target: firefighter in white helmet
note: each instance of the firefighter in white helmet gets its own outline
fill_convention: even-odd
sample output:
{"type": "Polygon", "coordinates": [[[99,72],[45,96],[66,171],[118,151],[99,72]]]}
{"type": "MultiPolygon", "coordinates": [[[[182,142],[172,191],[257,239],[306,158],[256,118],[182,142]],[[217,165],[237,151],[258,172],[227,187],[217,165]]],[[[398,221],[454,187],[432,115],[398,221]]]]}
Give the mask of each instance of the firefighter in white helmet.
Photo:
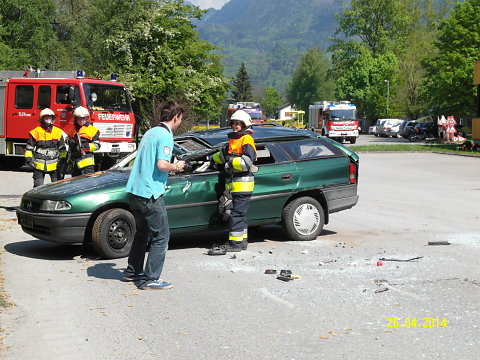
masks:
{"type": "Polygon", "coordinates": [[[100,134],[99,130],[89,123],[90,113],[85,107],[79,106],[73,111],[74,122],[74,126],[68,134],[68,141],[70,157],[72,164],[72,176],[84,174],[94,173],[95,161],[93,152],[100,148],[100,142],[99,138],[100,134]]]}
{"type": "Polygon", "coordinates": [[[63,131],[59,128],[53,125],[55,114],[51,109],[45,108],[40,112],[39,119],[40,125],[30,131],[25,153],[26,163],[34,168],[33,179],[35,187],[43,185],[45,174],[48,173],[52,182],[57,181],[57,167],[60,158],[65,158],[66,154],[66,148],[63,136],[63,131]]]}
{"type": "Polygon", "coordinates": [[[237,110],[228,121],[233,131],[228,134],[229,141],[225,148],[213,155],[213,161],[217,164],[223,164],[226,172],[225,186],[226,190],[222,198],[222,201],[231,196],[232,206],[228,219],[229,225],[229,238],[225,245],[218,246],[214,245],[208,253],[211,255],[222,255],[228,252],[238,252],[246,249],[248,244],[248,226],[246,217],[250,201],[254,187],[254,173],[257,169],[254,163],[256,160],[256,147],[252,136],[253,132],[251,129],[252,123],[250,115],[243,110],[237,110]]]}

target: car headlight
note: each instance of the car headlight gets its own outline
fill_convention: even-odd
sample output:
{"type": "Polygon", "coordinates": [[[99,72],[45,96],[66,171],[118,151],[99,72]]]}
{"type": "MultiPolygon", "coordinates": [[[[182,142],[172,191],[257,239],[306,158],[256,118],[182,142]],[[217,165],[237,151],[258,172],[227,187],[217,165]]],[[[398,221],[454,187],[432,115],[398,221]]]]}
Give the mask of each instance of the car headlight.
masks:
{"type": "Polygon", "coordinates": [[[42,202],[41,210],[48,211],[56,211],[69,210],[72,208],[71,204],[65,201],[60,201],[46,200],[42,202]]]}

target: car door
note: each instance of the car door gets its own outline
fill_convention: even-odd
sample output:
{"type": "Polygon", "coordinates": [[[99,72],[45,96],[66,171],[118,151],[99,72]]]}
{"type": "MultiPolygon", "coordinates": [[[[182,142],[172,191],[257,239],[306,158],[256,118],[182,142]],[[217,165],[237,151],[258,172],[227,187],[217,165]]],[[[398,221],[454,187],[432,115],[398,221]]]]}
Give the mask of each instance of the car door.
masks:
{"type": "Polygon", "coordinates": [[[187,231],[192,231],[196,229],[213,228],[219,226],[219,219],[217,215],[218,200],[224,189],[225,183],[221,173],[218,171],[208,171],[203,173],[183,174],[179,173],[169,177],[165,194],[165,201],[167,209],[169,221],[169,225],[172,230],[180,232],[187,231]]]}
{"type": "Polygon", "coordinates": [[[261,224],[263,222],[271,222],[272,219],[280,220],[283,207],[297,187],[298,181],[298,173],[291,158],[276,145],[272,144],[257,144],[257,163],[258,171],[255,175],[255,186],[247,216],[249,223],[261,224]]]}
{"type": "Polygon", "coordinates": [[[286,143],[281,146],[289,153],[295,160],[296,171],[299,175],[297,191],[303,191],[316,189],[349,183],[349,159],[340,149],[319,139],[313,139],[305,140],[300,143],[286,143]]]}

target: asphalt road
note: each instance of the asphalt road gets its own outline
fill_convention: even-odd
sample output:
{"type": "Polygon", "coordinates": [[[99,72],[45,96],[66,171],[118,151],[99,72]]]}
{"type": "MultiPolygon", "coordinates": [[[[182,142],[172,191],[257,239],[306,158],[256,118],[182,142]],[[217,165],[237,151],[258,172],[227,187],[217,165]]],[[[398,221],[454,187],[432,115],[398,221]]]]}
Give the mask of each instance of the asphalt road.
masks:
{"type": "Polygon", "coordinates": [[[162,278],[175,284],[173,289],[162,291],[139,291],[131,284],[119,281],[127,259],[97,260],[89,250],[79,246],[64,246],[36,240],[21,231],[10,208],[19,202],[19,194],[31,185],[31,174],[27,172],[0,172],[0,256],[5,288],[15,306],[0,312],[3,342],[0,358],[8,360],[29,359],[318,359],[476,359],[480,350],[480,279],[478,259],[480,255],[480,159],[440,154],[388,153],[360,154],[359,204],[353,209],[334,214],[320,237],[310,242],[287,242],[280,228],[273,226],[258,229],[247,251],[231,256],[210,257],[204,254],[212,241],[219,241],[223,234],[197,234],[172,240],[162,278]],[[288,283],[263,273],[265,269],[289,269],[301,277],[288,283]],[[448,241],[450,245],[428,246],[431,241],[448,241]],[[376,266],[380,258],[386,258],[381,266],[376,266]],[[17,190],[7,193],[14,183],[17,190]]]}

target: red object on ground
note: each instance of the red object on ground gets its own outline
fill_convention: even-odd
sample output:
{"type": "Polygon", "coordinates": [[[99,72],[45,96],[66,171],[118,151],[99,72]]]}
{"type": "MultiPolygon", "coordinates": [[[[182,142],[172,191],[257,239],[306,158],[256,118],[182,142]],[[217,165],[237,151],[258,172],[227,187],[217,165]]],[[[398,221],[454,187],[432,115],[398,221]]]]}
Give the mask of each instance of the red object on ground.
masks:
{"type": "Polygon", "coordinates": [[[383,266],[383,262],[381,261],[377,261],[377,266],[383,266]]]}

